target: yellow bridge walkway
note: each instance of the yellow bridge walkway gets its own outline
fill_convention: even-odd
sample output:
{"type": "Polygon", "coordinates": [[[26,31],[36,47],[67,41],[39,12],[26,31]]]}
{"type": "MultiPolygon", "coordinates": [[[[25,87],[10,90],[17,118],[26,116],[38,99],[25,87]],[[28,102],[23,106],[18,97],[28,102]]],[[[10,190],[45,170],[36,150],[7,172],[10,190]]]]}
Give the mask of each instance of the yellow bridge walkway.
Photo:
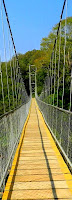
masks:
{"type": "Polygon", "coordinates": [[[32,99],[31,109],[23,130],[22,135],[20,139],[20,142],[16,151],[9,177],[6,185],[4,193],[2,199],[5,200],[25,200],[29,199],[33,200],[34,199],[38,200],[45,199],[43,200],[51,199],[49,200],[58,199],[63,200],[72,199],[72,177],[60,153],[56,146],[56,145],[50,133],[45,124],[42,116],[35,101],[35,99],[32,99]]]}

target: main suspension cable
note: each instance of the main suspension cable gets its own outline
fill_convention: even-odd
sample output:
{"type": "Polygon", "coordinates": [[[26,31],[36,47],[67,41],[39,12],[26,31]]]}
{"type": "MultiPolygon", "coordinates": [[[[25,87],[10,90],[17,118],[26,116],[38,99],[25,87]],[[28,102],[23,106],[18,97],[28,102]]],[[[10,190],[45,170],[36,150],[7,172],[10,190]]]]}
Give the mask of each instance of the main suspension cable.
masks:
{"type": "Polygon", "coordinates": [[[52,60],[54,50],[56,45],[57,40],[59,32],[60,26],[62,19],[65,6],[67,0],[64,0],[64,2],[61,14],[60,19],[58,26],[57,33],[54,43],[53,50],[51,57],[52,60]]]}
{"type": "Polygon", "coordinates": [[[11,37],[14,49],[16,57],[18,62],[18,66],[19,66],[19,62],[17,54],[16,47],[14,41],[12,32],[9,20],[7,11],[6,7],[5,2],[6,1],[2,0],[5,12],[8,25],[11,37]]]}

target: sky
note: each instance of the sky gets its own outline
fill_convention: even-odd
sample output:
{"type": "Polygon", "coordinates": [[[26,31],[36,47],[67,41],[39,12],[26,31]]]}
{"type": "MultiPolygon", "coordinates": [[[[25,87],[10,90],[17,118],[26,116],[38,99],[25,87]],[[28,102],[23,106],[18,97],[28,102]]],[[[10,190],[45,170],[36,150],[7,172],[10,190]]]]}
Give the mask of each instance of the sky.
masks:
{"type": "MultiPolygon", "coordinates": [[[[16,47],[18,53],[24,53],[31,50],[36,49],[40,49],[40,43],[43,37],[47,37],[50,32],[51,31],[53,26],[59,22],[63,4],[64,0],[5,0],[5,2],[9,18],[12,31],[16,47]]],[[[67,14],[68,16],[72,16],[72,0],[68,0],[68,10],[67,14]]],[[[64,14],[63,18],[65,18],[65,11],[64,14]]]]}

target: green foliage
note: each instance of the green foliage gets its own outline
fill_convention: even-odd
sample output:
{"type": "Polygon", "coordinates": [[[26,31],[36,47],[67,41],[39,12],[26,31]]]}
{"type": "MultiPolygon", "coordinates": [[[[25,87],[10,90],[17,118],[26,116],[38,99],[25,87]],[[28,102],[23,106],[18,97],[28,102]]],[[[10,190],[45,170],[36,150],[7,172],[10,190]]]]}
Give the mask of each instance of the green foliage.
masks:
{"type": "MultiPolygon", "coordinates": [[[[10,61],[6,63],[5,62],[1,63],[1,71],[2,73],[0,75],[0,84],[1,82],[0,87],[0,115],[3,115],[4,113],[4,108],[6,113],[7,112],[14,109],[16,107],[20,104],[20,101],[16,103],[16,100],[15,87],[14,75],[13,72],[14,74],[13,67],[13,58],[11,61],[11,67],[10,66],[10,61]],[[14,78],[11,78],[11,68],[12,66],[12,77],[14,78]],[[14,101],[13,98],[13,90],[14,92],[14,101]],[[4,105],[3,102],[3,94],[4,96],[4,105]],[[13,82],[13,89],[12,86],[12,80],[13,82]],[[9,101],[10,103],[10,109],[9,106],[9,101]],[[9,94],[8,92],[9,90],[9,94]]],[[[16,85],[16,92],[17,90],[17,83],[16,85]]]]}
{"type": "Polygon", "coordinates": [[[23,54],[18,54],[19,62],[22,74],[22,76],[24,80],[25,85],[28,93],[29,95],[29,64],[34,65],[34,63],[37,68],[37,66],[35,62],[37,58],[39,60],[41,56],[41,51],[39,50],[32,50],[34,51],[29,51],[26,53],[22,55],[23,54]]]}
{"type": "MultiPolygon", "coordinates": [[[[24,54],[18,54],[18,57],[20,65],[22,75],[28,95],[29,93],[29,64],[34,65],[36,66],[37,70],[37,91],[39,96],[42,91],[45,79],[46,76],[48,72],[51,73],[48,71],[48,67],[50,62],[51,55],[53,50],[54,39],[55,41],[58,25],[58,24],[53,27],[52,32],[47,36],[49,37],[42,38],[42,40],[40,46],[41,47],[40,50],[35,50],[35,49],[24,54]]],[[[70,99],[70,81],[71,83],[70,76],[71,71],[72,55],[72,17],[68,17],[70,18],[67,18],[66,35],[66,41],[65,60],[66,60],[65,65],[65,80],[64,103],[64,107],[65,109],[69,109],[70,103],[69,105],[70,99]]],[[[15,84],[14,79],[13,80],[14,100],[14,106],[13,104],[12,85],[11,76],[11,72],[10,63],[11,61],[12,71],[12,75],[14,78],[14,71],[15,70],[16,73],[15,64],[15,58],[13,58],[7,63],[4,63],[4,61],[1,65],[1,69],[2,73],[4,95],[5,105],[5,111],[7,112],[9,109],[9,103],[8,92],[7,83],[6,68],[6,64],[7,64],[8,75],[9,91],[10,103],[11,109],[12,109],[17,106],[20,102],[21,104],[21,96],[18,98],[20,99],[18,103],[17,101],[17,105],[16,104],[15,84]],[[13,61],[14,63],[14,69],[13,71],[13,61]]],[[[60,78],[59,79],[59,103],[59,107],[62,107],[62,103],[63,83],[63,71],[64,59],[64,55],[65,35],[65,20],[62,20],[61,27],[61,37],[60,56],[60,70],[59,74],[60,78]]],[[[53,103],[53,96],[54,98],[54,104],[57,105],[57,88],[58,82],[56,77],[56,88],[55,95],[50,95],[46,97],[44,97],[44,101],[48,103],[53,103]]],[[[60,36],[59,34],[57,42],[56,61],[56,76],[57,78],[58,71],[59,51],[59,46],[60,36]]],[[[0,85],[0,100],[1,98],[0,105],[0,115],[4,113],[3,102],[2,89],[2,85],[0,85]]],[[[53,71],[55,67],[55,58],[53,61],[53,71]]],[[[54,93],[54,83],[53,81],[52,93],[54,93]]],[[[54,52],[54,59],[55,57],[55,50],[54,52]]],[[[0,77],[0,82],[1,80],[1,75],[0,77]]],[[[17,88],[17,83],[16,85],[16,90],[17,88]]],[[[51,72],[52,74],[52,69],[51,72]]]]}
{"type": "MultiPolygon", "coordinates": [[[[57,94],[58,76],[58,63],[59,65],[59,82],[58,99],[59,99],[58,106],[61,107],[62,107],[62,102],[63,86],[63,71],[65,71],[64,76],[64,98],[63,106],[64,104],[64,109],[69,109],[70,103],[70,92],[71,76],[71,71],[72,55],[72,17],[68,17],[66,21],[66,49],[65,46],[65,20],[62,20],[61,27],[61,36],[60,53],[60,63],[59,60],[59,50],[60,36],[60,32],[57,41],[57,51],[56,48],[55,48],[53,56],[54,56],[53,63],[53,72],[54,74],[55,64],[55,50],[56,52],[56,79],[55,86],[56,92],[57,94]],[[64,64],[64,47],[65,49],[65,67],[64,64]]],[[[58,23],[53,29],[52,31],[47,38],[43,38],[41,44],[41,49],[49,55],[48,57],[48,61],[46,62],[50,63],[50,58],[52,54],[53,44],[55,42],[53,42],[56,37],[57,30],[58,26],[58,23]]],[[[54,79],[52,82],[52,93],[54,93],[54,79]]],[[[56,99],[55,100],[55,105],[57,105],[57,95],[55,94],[56,99]]],[[[47,98],[44,98],[44,101],[49,101],[49,97],[45,97],[47,98]]],[[[51,96],[51,101],[53,104],[53,99],[51,96]]],[[[50,73],[52,74],[52,68],[50,73]]],[[[47,63],[46,64],[47,66],[47,63]]]]}

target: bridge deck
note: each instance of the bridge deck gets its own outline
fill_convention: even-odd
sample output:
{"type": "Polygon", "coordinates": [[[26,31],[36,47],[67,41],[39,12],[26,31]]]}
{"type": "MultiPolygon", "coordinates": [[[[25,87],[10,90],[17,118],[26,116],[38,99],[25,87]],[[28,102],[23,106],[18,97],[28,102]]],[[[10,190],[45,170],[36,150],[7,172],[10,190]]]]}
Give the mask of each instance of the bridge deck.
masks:
{"type": "Polygon", "coordinates": [[[56,146],[50,133],[45,124],[41,114],[36,104],[34,98],[32,101],[30,116],[26,127],[25,134],[21,147],[20,152],[20,154],[16,152],[16,156],[14,159],[9,178],[8,179],[5,190],[2,200],[9,199],[13,200],[32,199],[45,199],[43,200],[50,199],[61,199],[63,200],[72,199],[72,177],[62,157],[61,156],[59,151],[56,146]],[[18,157],[19,155],[19,159],[18,161],[18,157]]]}

